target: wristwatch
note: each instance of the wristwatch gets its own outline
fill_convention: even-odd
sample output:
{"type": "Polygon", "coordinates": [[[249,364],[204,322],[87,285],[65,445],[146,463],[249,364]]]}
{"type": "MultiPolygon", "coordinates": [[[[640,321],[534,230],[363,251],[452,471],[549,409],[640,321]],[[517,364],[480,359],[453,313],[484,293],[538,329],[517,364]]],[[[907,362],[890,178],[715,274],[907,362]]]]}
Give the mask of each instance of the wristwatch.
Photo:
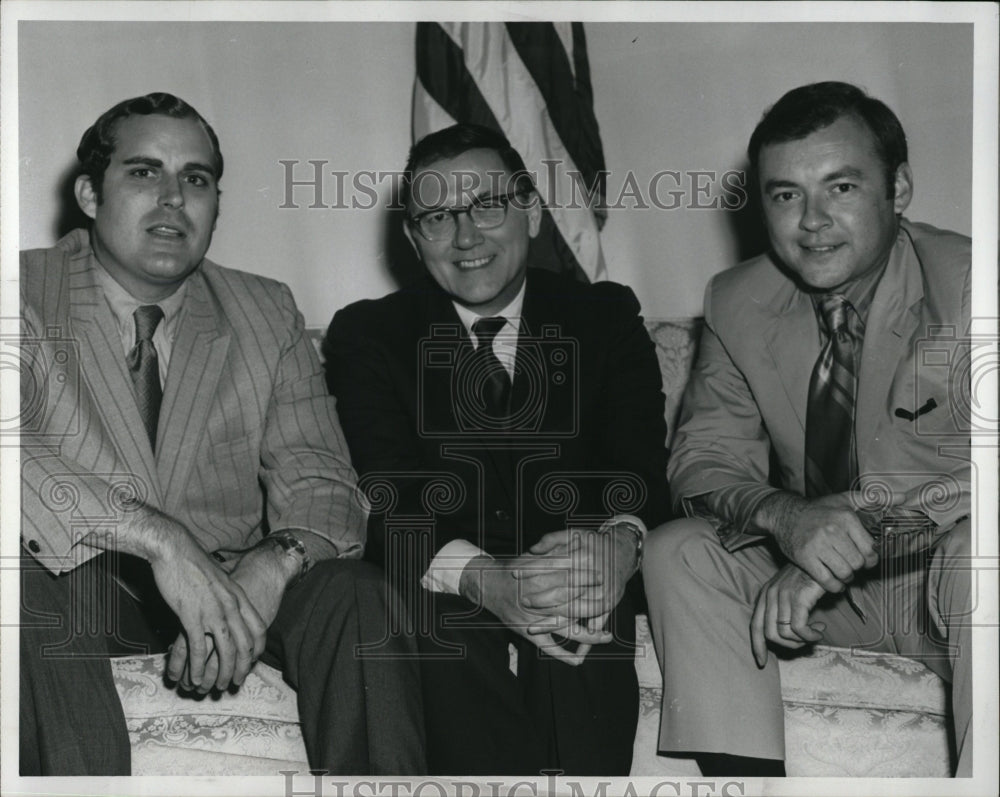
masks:
{"type": "Polygon", "coordinates": [[[638,571],[641,565],[643,555],[645,532],[646,534],[645,526],[639,518],[627,515],[612,517],[602,525],[601,530],[610,533],[620,527],[626,529],[634,535],[636,546],[636,561],[633,573],[638,571]]]}
{"type": "Polygon", "coordinates": [[[270,533],[265,537],[265,541],[269,540],[278,545],[288,555],[293,556],[297,554],[300,558],[300,569],[297,578],[301,578],[312,566],[312,561],[308,554],[303,542],[290,531],[285,530],[270,533]]]}

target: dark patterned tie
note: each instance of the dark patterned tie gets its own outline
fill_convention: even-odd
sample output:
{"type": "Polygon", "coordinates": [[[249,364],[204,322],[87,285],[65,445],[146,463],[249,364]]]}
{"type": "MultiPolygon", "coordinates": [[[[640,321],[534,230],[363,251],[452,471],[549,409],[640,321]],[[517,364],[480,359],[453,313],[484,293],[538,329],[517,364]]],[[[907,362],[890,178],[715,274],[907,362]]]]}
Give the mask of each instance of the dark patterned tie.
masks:
{"type": "Polygon", "coordinates": [[[838,294],[824,295],[818,302],[828,337],[814,368],[810,382],[806,426],[805,485],[807,498],[849,490],[857,474],[854,422],[857,377],[856,350],[861,339],[857,314],[846,298],[838,294]]]}
{"type": "Polygon", "coordinates": [[[152,339],[156,328],[164,316],[162,309],[156,305],[145,305],[136,309],[134,316],[136,331],[136,344],[128,354],[126,361],[133,383],[138,408],[148,434],[152,448],[155,452],[158,420],[162,395],[157,354],[152,339]]]}
{"type": "Polygon", "coordinates": [[[488,317],[478,319],[473,325],[473,330],[478,340],[478,347],[475,352],[476,364],[475,372],[477,383],[482,386],[482,394],[487,415],[496,418],[505,418],[508,414],[511,383],[507,372],[494,352],[493,343],[496,336],[506,323],[505,317],[488,317]]]}

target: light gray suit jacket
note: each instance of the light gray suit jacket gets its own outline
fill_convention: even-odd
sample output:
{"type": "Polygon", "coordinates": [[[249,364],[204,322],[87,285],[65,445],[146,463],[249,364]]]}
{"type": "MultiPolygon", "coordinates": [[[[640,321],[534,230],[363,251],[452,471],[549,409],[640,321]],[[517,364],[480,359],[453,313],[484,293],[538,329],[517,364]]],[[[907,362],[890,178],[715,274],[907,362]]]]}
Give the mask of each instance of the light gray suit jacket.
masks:
{"type": "Polygon", "coordinates": [[[304,333],[303,320],[286,285],[204,261],[190,277],[166,377],[154,455],[138,413],[115,320],[94,277],[93,256],[86,231],[75,230],[49,249],[22,252],[20,278],[22,317],[22,544],[56,574],[73,568],[100,552],[78,542],[94,529],[113,535],[116,522],[141,501],[182,522],[208,550],[253,546],[268,529],[301,528],[328,539],[338,555],[361,556],[367,515],[355,486],[356,479],[316,353],[304,333]]]}
{"type": "MultiPolygon", "coordinates": [[[[968,237],[903,220],[892,258],[878,285],[867,318],[858,383],[855,429],[861,487],[876,505],[891,504],[920,509],[945,529],[970,511],[970,422],[968,385],[971,257],[968,237]],[[913,420],[897,415],[897,408],[912,414],[931,398],[938,406],[913,420]]],[[[774,482],[783,489],[804,495],[805,424],[809,382],[820,348],[818,324],[811,300],[766,254],[717,275],[706,289],[705,328],[696,365],[686,391],[668,470],[673,496],[678,502],[739,482],[774,482]]],[[[731,549],[740,541],[723,538],[731,549]]]]}

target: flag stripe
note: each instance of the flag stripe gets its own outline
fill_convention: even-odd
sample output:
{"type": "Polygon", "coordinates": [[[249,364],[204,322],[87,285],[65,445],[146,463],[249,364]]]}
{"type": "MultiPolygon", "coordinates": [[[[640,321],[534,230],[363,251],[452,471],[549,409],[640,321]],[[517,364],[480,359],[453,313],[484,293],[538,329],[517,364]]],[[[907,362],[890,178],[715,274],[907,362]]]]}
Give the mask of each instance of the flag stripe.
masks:
{"type": "MultiPolygon", "coordinates": [[[[508,33],[517,52],[541,93],[554,127],[575,165],[585,177],[587,187],[591,185],[596,174],[604,170],[605,166],[598,125],[593,110],[582,23],[573,23],[573,56],[579,53],[583,60],[583,70],[577,68],[575,76],[563,41],[552,25],[532,23],[505,23],[508,33]]],[[[600,197],[604,197],[604,180],[600,181],[600,197]]]]}
{"type": "MultiPolygon", "coordinates": [[[[465,64],[465,56],[460,46],[447,34],[442,26],[436,23],[417,22],[416,60],[417,78],[427,93],[452,119],[482,125],[502,132],[501,127],[465,64]]],[[[428,130],[422,132],[414,130],[415,140],[432,131],[428,130]]]]}
{"type": "MultiPolygon", "coordinates": [[[[413,132],[416,139],[443,126],[445,115],[459,121],[482,124],[503,132],[523,157],[528,168],[537,175],[539,192],[548,202],[541,233],[531,246],[532,262],[594,280],[604,274],[605,266],[600,246],[598,222],[593,212],[578,201],[573,208],[556,191],[567,191],[572,179],[565,172],[577,169],[588,181],[584,190],[577,193],[577,200],[583,198],[595,172],[579,169],[563,143],[535,79],[524,64],[504,23],[417,23],[417,82],[414,92],[413,132]],[[418,107],[424,100],[431,101],[431,107],[418,107]],[[542,162],[552,160],[554,167],[542,162]]],[[[527,26],[547,30],[544,40],[553,44],[549,56],[556,54],[569,98],[573,98],[573,74],[562,42],[550,23],[535,23],[527,26]]],[[[573,29],[574,40],[584,31],[573,29]]],[[[588,98],[590,81],[584,81],[588,98]]]]}

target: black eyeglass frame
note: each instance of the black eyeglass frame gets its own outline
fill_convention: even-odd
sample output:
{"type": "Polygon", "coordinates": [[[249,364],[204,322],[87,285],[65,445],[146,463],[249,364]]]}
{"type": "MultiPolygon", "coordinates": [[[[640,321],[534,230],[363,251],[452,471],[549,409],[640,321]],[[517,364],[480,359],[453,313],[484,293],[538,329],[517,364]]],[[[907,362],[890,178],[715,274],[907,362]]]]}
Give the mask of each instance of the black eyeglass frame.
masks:
{"type": "MultiPolygon", "coordinates": [[[[459,214],[468,214],[476,229],[495,229],[503,225],[507,218],[510,203],[516,197],[523,196],[533,193],[535,188],[523,188],[503,194],[499,194],[477,198],[465,206],[436,208],[419,214],[407,216],[407,221],[410,226],[416,229],[425,240],[432,242],[444,241],[458,229],[459,214]],[[431,238],[423,228],[422,220],[430,216],[442,212],[450,213],[455,225],[448,235],[441,238],[431,238]],[[503,207],[504,215],[498,224],[483,226],[471,215],[471,211],[476,208],[481,208],[490,203],[498,203],[503,207]]],[[[527,203],[522,209],[528,208],[527,203]]]]}

